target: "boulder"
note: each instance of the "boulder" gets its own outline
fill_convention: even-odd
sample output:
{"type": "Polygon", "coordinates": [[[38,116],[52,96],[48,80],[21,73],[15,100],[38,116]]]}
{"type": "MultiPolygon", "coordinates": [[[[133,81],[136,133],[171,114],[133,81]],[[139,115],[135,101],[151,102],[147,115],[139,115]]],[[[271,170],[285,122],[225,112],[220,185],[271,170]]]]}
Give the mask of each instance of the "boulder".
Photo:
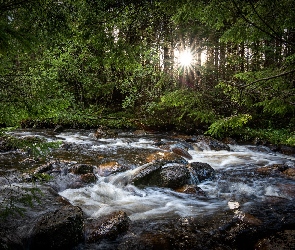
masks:
{"type": "Polygon", "coordinates": [[[0,191],[0,200],[2,200],[2,208],[7,208],[0,211],[2,216],[0,223],[0,243],[1,249],[71,249],[83,240],[83,213],[80,208],[72,205],[65,199],[59,195],[51,188],[47,186],[37,186],[30,184],[11,184],[13,185],[2,186],[0,191]]]}
{"type": "Polygon", "coordinates": [[[85,229],[86,238],[86,242],[91,243],[98,242],[104,239],[111,239],[111,240],[115,239],[120,235],[128,230],[129,226],[130,220],[126,213],[122,211],[118,211],[106,216],[96,219],[90,219],[86,220],[85,229]]]}
{"type": "Polygon", "coordinates": [[[126,171],[130,169],[129,168],[127,165],[122,165],[116,161],[109,161],[111,162],[106,162],[99,165],[96,171],[97,174],[101,176],[108,176],[115,173],[120,172],[126,171]]]}
{"type": "Polygon", "coordinates": [[[192,160],[192,156],[188,153],[187,149],[183,147],[183,146],[179,144],[176,144],[171,146],[171,150],[172,152],[185,158],[190,160],[191,158],[192,160]]]}
{"type": "Polygon", "coordinates": [[[144,169],[142,169],[135,177],[134,175],[133,181],[134,185],[139,186],[154,186],[171,188],[173,189],[178,188],[188,183],[190,178],[190,174],[185,164],[181,163],[166,163],[168,164],[154,163],[156,164],[149,165],[144,169]]]}
{"type": "Polygon", "coordinates": [[[210,165],[206,163],[197,162],[193,162],[189,164],[189,168],[191,169],[193,174],[198,180],[200,182],[208,180],[213,180],[215,177],[215,171],[210,165]]]}
{"type": "Polygon", "coordinates": [[[217,151],[224,150],[230,151],[230,147],[226,144],[213,138],[209,136],[200,135],[196,137],[195,141],[196,143],[200,142],[204,143],[209,146],[210,149],[213,150],[217,151]]]}
{"type": "Polygon", "coordinates": [[[85,164],[77,164],[72,167],[71,168],[71,172],[75,174],[81,175],[82,174],[86,174],[93,173],[94,169],[95,168],[91,165],[85,164]]]}
{"type": "Polygon", "coordinates": [[[28,245],[30,249],[70,249],[79,243],[80,243],[83,238],[83,231],[84,227],[83,220],[83,214],[80,208],[75,206],[68,205],[58,209],[46,213],[38,218],[34,226],[31,234],[28,241],[28,245]]]}

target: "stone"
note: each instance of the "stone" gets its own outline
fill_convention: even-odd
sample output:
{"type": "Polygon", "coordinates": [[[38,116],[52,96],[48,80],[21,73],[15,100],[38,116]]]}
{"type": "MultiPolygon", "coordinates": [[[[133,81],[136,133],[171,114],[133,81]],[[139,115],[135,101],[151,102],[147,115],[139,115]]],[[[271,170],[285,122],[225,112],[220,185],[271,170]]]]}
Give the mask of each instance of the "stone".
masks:
{"type": "Polygon", "coordinates": [[[200,135],[196,137],[196,142],[203,142],[207,144],[211,150],[219,151],[221,150],[225,150],[230,151],[230,147],[226,144],[213,138],[209,136],[200,135]]]}
{"type": "Polygon", "coordinates": [[[124,165],[122,165],[116,161],[109,161],[111,162],[106,162],[99,165],[96,171],[97,174],[101,176],[108,176],[115,173],[120,172],[126,171],[130,168],[128,166],[124,165]]]}
{"type": "Polygon", "coordinates": [[[72,205],[51,188],[47,186],[38,186],[30,184],[15,184],[0,187],[0,200],[6,199],[7,202],[12,201],[13,205],[6,216],[0,220],[0,244],[7,249],[28,249],[32,250],[39,249],[71,249],[78,244],[83,241],[84,225],[83,223],[84,217],[82,210],[78,207],[72,205]]]}
{"type": "Polygon", "coordinates": [[[54,128],[54,132],[56,133],[60,133],[64,131],[64,127],[62,125],[58,125],[54,128]]]}
{"type": "Polygon", "coordinates": [[[194,175],[198,180],[200,182],[207,180],[213,180],[215,177],[215,171],[210,165],[206,163],[197,162],[193,162],[189,164],[190,169],[194,170],[192,172],[194,175]]]}
{"type": "Polygon", "coordinates": [[[127,231],[129,227],[130,220],[126,213],[122,211],[118,211],[106,216],[96,219],[90,219],[86,220],[85,229],[86,238],[86,242],[91,243],[98,242],[104,239],[115,239],[120,235],[127,231]]]}
{"type": "Polygon", "coordinates": [[[39,218],[38,218],[36,222],[29,240],[29,245],[30,249],[69,249],[73,247],[82,241],[83,237],[83,230],[84,226],[83,221],[83,215],[82,211],[79,207],[71,206],[65,206],[60,209],[46,213],[39,218]]]}
{"type": "Polygon", "coordinates": [[[75,174],[81,175],[82,174],[86,174],[93,173],[94,169],[95,168],[91,165],[85,164],[77,164],[71,168],[71,172],[75,174]]]}

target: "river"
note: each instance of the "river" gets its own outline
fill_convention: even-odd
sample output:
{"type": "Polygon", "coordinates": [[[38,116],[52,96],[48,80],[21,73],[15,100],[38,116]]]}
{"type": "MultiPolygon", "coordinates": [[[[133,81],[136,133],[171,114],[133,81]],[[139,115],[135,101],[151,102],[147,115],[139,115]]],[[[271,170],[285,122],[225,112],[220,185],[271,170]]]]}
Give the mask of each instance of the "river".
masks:
{"type": "MultiPolygon", "coordinates": [[[[271,197],[290,200],[294,200],[294,193],[289,190],[295,187],[294,179],[278,174],[261,174],[256,170],[279,164],[294,168],[295,158],[275,152],[264,146],[244,145],[229,145],[231,151],[223,150],[218,151],[212,150],[204,143],[189,143],[193,146],[187,152],[193,157],[186,161],[190,163],[195,162],[207,163],[216,171],[216,179],[196,183],[192,175],[191,183],[199,186],[205,193],[206,197],[177,192],[169,188],[157,187],[150,187],[140,188],[128,183],[128,179],[147,163],[143,161],[147,155],[164,151],[158,146],[158,142],[171,143],[178,143],[180,139],[176,136],[166,133],[137,134],[129,131],[120,131],[115,138],[95,138],[93,131],[89,130],[67,130],[58,134],[48,130],[24,130],[20,129],[9,133],[16,137],[22,137],[35,136],[44,138],[48,141],[62,141],[64,145],[68,145],[66,150],[52,150],[46,161],[52,161],[57,159],[71,163],[90,164],[98,168],[102,163],[111,162],[116,162],[121,165],[128,166],[128,170],[107,176],[100,175],[98,170],[96,174],[97,182],[78,188],[70,188],[63,183],[69,181],[65,178],[61,178],[55,183],[60,195],[68,199],[71,203],[80,207],[88,217],[96,218],[114,211],[125,211],[133,223],[145,221],[150,221],[203,216],[230,210],[241,211],[249,211],[254,206],[267,200],[271,197]]],[[[30,169],[30,164],[19,163],[26,157],[25,153],[15,154],[14,158],[7,159],[3,152],[1,158],[1,170],[5,169],[30,169]]],[[[96,249],[108,249],[102,247],[96,246],[96,249]]]]}

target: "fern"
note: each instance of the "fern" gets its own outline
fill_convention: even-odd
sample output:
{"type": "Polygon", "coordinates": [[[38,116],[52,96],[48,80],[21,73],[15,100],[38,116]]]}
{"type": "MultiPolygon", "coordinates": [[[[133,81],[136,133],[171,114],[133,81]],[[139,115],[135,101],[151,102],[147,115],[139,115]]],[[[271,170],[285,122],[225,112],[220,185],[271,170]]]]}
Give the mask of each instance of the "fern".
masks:
{"type": "Polygon", "coordinates": [[[211,135],[215,137],[222,137],[227,134],[231,133],[240,129],[244,127],[252,118],[252,116],[248,114],[242,114],[240,115],[236,115],[217,120],[216,122],[212,123],[207,132],[205,133],[211,135]]]}

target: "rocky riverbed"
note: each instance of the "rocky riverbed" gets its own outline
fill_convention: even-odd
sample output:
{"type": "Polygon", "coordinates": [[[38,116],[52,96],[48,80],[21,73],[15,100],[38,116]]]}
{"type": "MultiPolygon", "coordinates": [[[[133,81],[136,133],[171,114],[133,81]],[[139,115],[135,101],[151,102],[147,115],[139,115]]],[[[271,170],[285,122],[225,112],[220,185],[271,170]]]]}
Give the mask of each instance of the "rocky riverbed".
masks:
{"type": "Polygon", "coordinates": [[[5,147],[5,141],[1,141],[0,146],[1,197],[0,246],[5,249],[179,249],[295,249],[295,155],[286,155],[270,146],[252,145],[237,145],[234,141],[220,142],[204,135],[182,136],[176,134],[148,133],[144,131],[112,131],[68,130],[64,131],[36,130],[14,130],[10,135],[19,138],[41,138],[48,142],[60,142],[60,147],[51,150],[47,155],[33,156],[29,150],[10,147],[5,147]]]}

